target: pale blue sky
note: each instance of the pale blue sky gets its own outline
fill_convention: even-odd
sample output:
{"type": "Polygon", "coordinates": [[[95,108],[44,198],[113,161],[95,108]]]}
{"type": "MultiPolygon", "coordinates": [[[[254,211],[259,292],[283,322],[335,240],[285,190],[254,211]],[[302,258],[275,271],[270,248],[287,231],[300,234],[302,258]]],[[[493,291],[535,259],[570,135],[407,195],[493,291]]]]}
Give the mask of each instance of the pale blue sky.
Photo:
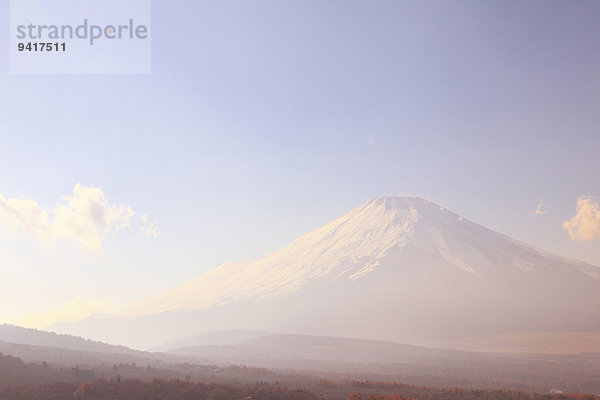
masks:
{"type": "MultiPolygon", "coordinates": [[[[576,199],[585,194],[600,195],[600,2],[594,1],[211,1],[153,0],[152,75],[9,75],[7,51],[0,53],[0,196],[35,200],[44,208],[51,209],[78,184],[100,187],[110,202],[126,204],[157,223],[159,238],[142,238],[126,231],[105,239],[102,253],[90,254],[72,245],[43,245],[22,236],[6,235],[0,246],[0,272],[9,278],[0,283],[0,304],[16,301],[10,312],[0,306],[0,319],[15,320],[42,307],[57,307],[75,297],[108,301],[118,308],[189,279],[221,262],[262,256],[377,195],[421,195],[487,227],[554,252],[600,265],[600,241],[574,242],[560,224],[575,215],[576,199]],[[531,215],[540,201],[549,214],[531,215]]],[[[0,32],[8,23],[8,0],[0,0],[0,32]]],[[[6,48],[9,38],[0,34],[0,48],[6,48]]]]}

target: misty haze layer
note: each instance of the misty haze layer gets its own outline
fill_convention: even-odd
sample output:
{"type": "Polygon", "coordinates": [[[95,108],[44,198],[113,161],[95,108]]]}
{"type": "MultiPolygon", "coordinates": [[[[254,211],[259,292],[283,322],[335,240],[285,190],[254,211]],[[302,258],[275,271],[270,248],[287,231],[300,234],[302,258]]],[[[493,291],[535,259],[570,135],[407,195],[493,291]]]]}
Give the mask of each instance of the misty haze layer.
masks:
{"type": "Polygon", "coordinates": [[[51,329],[138,348],[148,348],[189,334],[220,329],[252,329],[266,331],[369,338],[424,344],[467,337],[519,332],[596,331],[600,326],[600,268],[551,254],[514,240],[469,221],[425,199],[384,197],[366,203],[340,218],[300,238],[272,254],[251,261],[226,263],[170,291],[109,316],[94,316],[74,324],[57,324],[51,329]]]}

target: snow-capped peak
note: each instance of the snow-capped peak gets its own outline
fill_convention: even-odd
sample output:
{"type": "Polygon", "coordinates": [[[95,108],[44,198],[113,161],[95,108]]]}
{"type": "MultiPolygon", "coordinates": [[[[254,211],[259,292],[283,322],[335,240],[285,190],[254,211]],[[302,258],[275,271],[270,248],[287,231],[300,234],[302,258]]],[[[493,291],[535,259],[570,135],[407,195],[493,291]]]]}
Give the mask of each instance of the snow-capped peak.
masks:
{"type": "MultiPolygon", "coordinates": [[[[323,279],[338,280],[357,280],[375,271],[390,252],[403,251],[408,248],[426,252],[444,260],[445,264],[473,277],[484,276],[487,272],[505,268],[519,272],[530,271],[544,266],[545,260],[554,257],[473,223],[430,201],[419,197],[382,197],[367,202],[341,217],[318,229],[302,236],[288,245],[264,257],[249,261],[225,263],[170,291],[121,312],[119,316],[131,316],[151,314],[172,310],[193,310],[250,299],[273,297],[283,297],[323,279]]],[[[403,268],[401,264],[392,268],[403,268]]]]}

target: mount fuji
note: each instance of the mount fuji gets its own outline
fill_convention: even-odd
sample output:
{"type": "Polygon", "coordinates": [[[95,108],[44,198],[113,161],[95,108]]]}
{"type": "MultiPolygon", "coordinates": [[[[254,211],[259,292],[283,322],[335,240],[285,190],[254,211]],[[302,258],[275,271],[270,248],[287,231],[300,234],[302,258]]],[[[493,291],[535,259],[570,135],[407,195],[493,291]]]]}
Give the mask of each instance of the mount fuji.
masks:
{"type": "Polygon", "coordinates": [[[204,331],[227,330],[250,330],[377,339],[423,344],[480,336],[534,332],[600,332],[600,268],[549,253],[490,230],[423,198],[383,197],[365,203],[343,216],[264,257],[249,261],[225,263],[171,290],[111,315],[96,315],[75,323],[53,325],[52,330],[139,348],[148,348],[176,338],[204,331]]]}

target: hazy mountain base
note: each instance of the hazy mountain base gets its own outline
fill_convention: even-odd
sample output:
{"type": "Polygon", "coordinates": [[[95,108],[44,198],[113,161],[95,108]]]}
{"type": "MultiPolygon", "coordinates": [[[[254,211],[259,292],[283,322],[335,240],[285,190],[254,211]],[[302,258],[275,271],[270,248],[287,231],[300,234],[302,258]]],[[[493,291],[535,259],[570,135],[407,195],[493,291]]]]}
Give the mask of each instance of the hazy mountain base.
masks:
{"type": "MultiPolygon", "coordinates": [[[[57,330],[138,348],[152,348],[186,335],[209,330],[251,330],[378,339],[418,344],[462,343],[469,338],[522,338],[534,331],[547,335],[567,331],[577,333],[597,331],[600,326],[600,268],[548,253],[489,230],[424,199],[398,198],[380,198],[366,203],[357,209],[269,255],[252,261],[223,264],[177,288],[110,316],[95,316],[73,324],[55,325],[57,330]]],[[[321,338],[310,337],[305,344],[288,336],[281,342],[272,338],[259,338],[228,346],[180,348],[177,352],[211,359],[221,363],[246,363],[284,369],[304,369],[305,373],[327,375],[324,371],[346,374],[386,376],[390,379],[429,385],[510,388],[547,391],[553,387],[571,391],[598,391],[598,356],[594,354],[573,356],[554,355],[550,357],[517,355],[504,357],[426,349],[394,343],[346,342],[340,347],[340,338],[324,344],[321,338]]]]}
{"type": "MultiPolygon", "coordinates": [[[[582,297],[586,303],[600,304],[600,292],[597,281],[567,270],[530,272],[515,282],[503,276],[503,272],[491,273],[485,277],[473,276],[456,269],[446,261],[419,249],[404,249],[387,255],[376,270],[356,280],[325,278],[282,298],[260,298],[193,311],[174,311],[132,318],[92,317],[74,324],[56,324],[53,329],[115,343],[126,344],[139,348],[153,348],[184,334],[212,330],[240,329],[377,339],[424,345],[434,345],[442,342],[459,343],[464,338],[477,336],[481,337],[495,334],[564,331],[592,331],[600,327],[600,316],[598,312],[582,305],[582,297]],[[568,286],[578,287],[579,291],[573,292],[568,286]],[[402,264],[404,268],[393,268],[402,264]]],[[[595,351],[594,347],[583,350],[595,351]]]]}
{"type": "Polygon", "coordinates": [[[457,386],[482,389],[496,389],[505,388],[535,391],[547,391],[555,387],[564,388],[569,391],[600,393],[600,353],[572,355],[514,354],[483,354],[459,351],[438,350],[387,342],[299,335],[273,335],[248,340],[235,345],[185,347],[171,350],[175,354],[200,357],[216,361],[285,370],[305,371],[309,373],[326,373],[350,374],[359,379],[370,376],[377,380],[391,380],[430,386],[457,386]]]}
{"type": "Polygon", "coordinates": [[[600,324],[600,268],[557,256],[512,239],[469,221],[429,201],[419,198],[380,198],[366,203],[342,217],[300,238],[267,256],[252,261],[223,264],[174,289],[109,316],[95,316],[73,324],[57,324],[51,329],[142,349],[152,348],[170,340],[202,331],[236,329],[368,338],[427,345],[443,342],[458,343],[465,338],[534,332],[598,332],[600,324]]]}
{"type": "MultiPolygon", "coordinates": [[[[10,327],[11,338],[23,341],[34,340],[39,343],[55,343],[58,339],[63,346],[70,346],[77,349],[0,342],[0,352],[13,355],[30,362],[45,363],[66,368],[67,373],[77,376],[91,370],[95,379],[122,377],[146,379],[156,378],[171,379],[184,379],[189,375],[190,379],[199,380],[209,377],[216,382],[227,382],[232,379],[239,379],[244,382],[255,380],[264,380],[272,383],[285,381],[294,383],[299,376],[312,380],[324,378],[340,381],[348,379],[386,381],[399,381],[415,385],[488,389],[514,389],[547,393],[550,389],[558,388],[564,391],[584,393],[600,393],[600,354],[562,355],[491,355],[457,351],[439,350],[379,341],[296,335],[270,335],[247,340],[235,345],[209,346],[196,346],[172,350],[175,354],[142,352],[67,336],[59,336],[46,332],[10,327]],[[80,350],[84,344],[92,351],[80,350]],[[235,365],[243,365],[261,368],[244,368],[235,365]],[[14,337],[20,329],[22,337],[14,337]]],[[[257,334],[247,332],[236,335],[230,332],[232,337],[257,334]]],[[[214,332],[207,336],[215,338],[218,334],[214,332]]]]}
{"type": "Polygon", "coordinates": [[[573,354],[600,352],[600,332],[529,332],[527,333],[499,334],[480,337],[469,337],[453,342],[447,342],[431,343],[432,347],[450,349],[460,349],[468,351],[504,353],[573,354]]]}

